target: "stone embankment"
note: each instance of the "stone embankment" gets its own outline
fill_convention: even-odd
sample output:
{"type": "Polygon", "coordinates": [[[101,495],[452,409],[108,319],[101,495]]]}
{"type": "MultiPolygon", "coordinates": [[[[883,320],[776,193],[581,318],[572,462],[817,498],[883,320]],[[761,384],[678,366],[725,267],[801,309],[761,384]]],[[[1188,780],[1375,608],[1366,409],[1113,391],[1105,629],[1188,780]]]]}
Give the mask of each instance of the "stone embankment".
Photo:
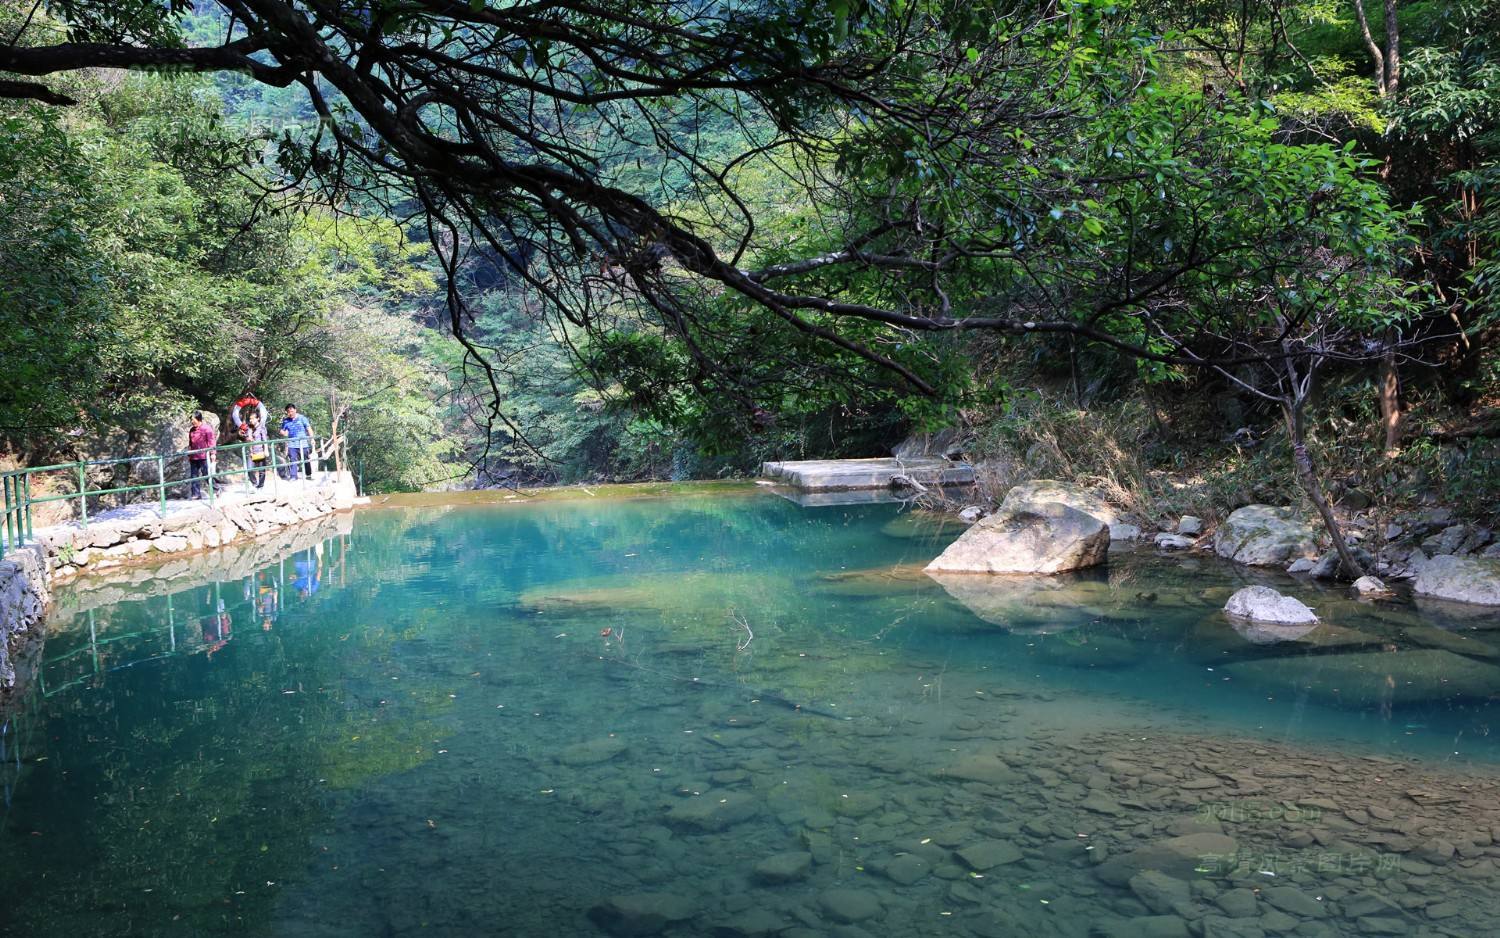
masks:
{"type": "MultiPolygon", "coordinates": [[[[212,506],[202,501],[167,501],[164,512],[158,505],[133,505],[101,513],[84,525],[73,523],[37,530],[33,544],[8,552],[0,563],[0,692],[16,684],[19,663],[27,659],[27,646],[33,645],[49,608],[52,586],[86,574],[160,562],[169,557],[246,542],[354,507],[358,498],[350,473],[327,473],[315,480],[296,482],[275,481],[265,490],[237,486],[222,493],[212,506]]],[[[261,557],[261,550],[235,553],[235,557],[261,557]]],[[[159,578],[163,571],[154,569],[151,575],[159,578]]]]}
{"type": "Polygon", "coordinates": [[[104,570],[167,554],[179,554],[230,544],[243,537],[254,537],[353,507],[356,497],[352,478],[346,474],[327,474],[315,481],[283,483],[274,490],[229,491],[211,505],[201,501],[168,501],[165,515],[154,505],[130,506],[101,514],[87,525],[70,524],[37,531],[36,541],[44,551],[53,582],[65,580],[87,570],[104,570]]]}
{"type": "Polygon", "coordinates": [[[50,599],[44,554],[38,547],[28,547],[10,551],[0,563],[0,693],[15,684],[18,667],[25,672],[23,661],[27,647],[36,644],[33,640],[40,632],[41,623],[50,599]]]}

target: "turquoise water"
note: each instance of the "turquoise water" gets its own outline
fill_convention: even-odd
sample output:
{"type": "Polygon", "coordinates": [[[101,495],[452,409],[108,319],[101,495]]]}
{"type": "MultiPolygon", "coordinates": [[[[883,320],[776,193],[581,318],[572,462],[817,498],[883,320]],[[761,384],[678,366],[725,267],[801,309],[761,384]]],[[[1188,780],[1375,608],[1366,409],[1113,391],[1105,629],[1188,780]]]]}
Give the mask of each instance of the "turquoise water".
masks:
{"type": "Polygon", "coordinates": [[[1496,912],[1500,746],[1489,732],[1500,691],[1500,631],[1470,611],[1361,603],[1213,562],[1121,553],[1097,576],[935,583],[916,571],[955,535],[881,505],[806,509],[765,493],[370,509],[351,528],[250,566],[176,570],[177,579],[60,595],[34,693],[6,725],[0,860],[0,935],[935,934],[1488,935],[1496,912]],[[1303,595],[1329,623],[1307,636],[1241,634],[1216,611],[1236,587],[1262,581],[1303,595]],[[1119,874],[1132,851],[1186,836],[1187,865],[1162,881],[1119,874]]]}

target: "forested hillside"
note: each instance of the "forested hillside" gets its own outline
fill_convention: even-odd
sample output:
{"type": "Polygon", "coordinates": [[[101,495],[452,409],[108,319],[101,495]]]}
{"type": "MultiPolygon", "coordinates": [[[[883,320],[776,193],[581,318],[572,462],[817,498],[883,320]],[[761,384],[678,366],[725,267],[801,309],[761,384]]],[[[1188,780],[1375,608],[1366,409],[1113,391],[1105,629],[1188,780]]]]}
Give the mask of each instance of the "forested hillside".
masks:
{"type": "Polygon", "coordinates": [[[1493,504],[1500,365],[1495,346],[1500,11],[1493,2],[1127,3],[862,3],[470,5],[468,10],[398,2],[302,11],[274,2],[114,5],[78,1],[7,7],[1,170],[5,381],[0,410],[7,448],[24,461],[148,445],[187,407],[223,405],[245,390],[302,401],[322,428],[339,417],[378,487],[726,474],[769,456],[874,454],[910,430],[958,424],[989,463],[1109,480],[1150,510],[1221,507],[1254,498],[1444,500],[1481,515],[1493,504]]]}

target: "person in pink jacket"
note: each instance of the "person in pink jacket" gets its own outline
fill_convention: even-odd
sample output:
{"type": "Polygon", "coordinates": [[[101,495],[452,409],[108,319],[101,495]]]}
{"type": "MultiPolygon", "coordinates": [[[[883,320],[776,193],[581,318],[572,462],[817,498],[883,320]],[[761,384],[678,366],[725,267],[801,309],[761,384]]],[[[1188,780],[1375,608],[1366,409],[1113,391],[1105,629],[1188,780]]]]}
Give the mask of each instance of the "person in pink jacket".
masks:
{"type": "Polygon", "coordinates": [[[206,420],[202,411],[196,411],[191,415],[192,426],[188,435],[190,494],[192,499],[202,499],[202,495],[200,479],[208,475],[209,460],[216,443],[217,435],[214,429],[206,420]]]}

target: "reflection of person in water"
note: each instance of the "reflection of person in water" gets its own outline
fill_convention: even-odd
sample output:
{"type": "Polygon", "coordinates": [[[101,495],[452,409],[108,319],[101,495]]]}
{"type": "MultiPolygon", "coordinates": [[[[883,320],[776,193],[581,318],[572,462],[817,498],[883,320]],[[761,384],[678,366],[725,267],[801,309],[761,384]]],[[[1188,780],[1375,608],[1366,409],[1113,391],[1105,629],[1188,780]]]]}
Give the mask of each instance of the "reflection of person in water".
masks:
{"type": "Polygon", "coordinates": [[[300,555],[294,564],[296,576],[291,583],[303,599],[309,597],[320,588],[322,546],[320,542],[300,555]]]}
{"type": "Polygon", "coordinates": [[[264,631],[270,631],[277,614],[278,599],[276,582],[268,576],[266,572],[262,571],[257,576],[257,585],[256,608],[261,620],[261,626],[264,631]]]}
{"type": "Polygon", "coordinates": [[[217,651],[224,647],[230,639],[232,631],[232,621],[223,600],[218,600],[215,613],[203,617],[200,622],[206,653],[210,657],[217,651]]]}

